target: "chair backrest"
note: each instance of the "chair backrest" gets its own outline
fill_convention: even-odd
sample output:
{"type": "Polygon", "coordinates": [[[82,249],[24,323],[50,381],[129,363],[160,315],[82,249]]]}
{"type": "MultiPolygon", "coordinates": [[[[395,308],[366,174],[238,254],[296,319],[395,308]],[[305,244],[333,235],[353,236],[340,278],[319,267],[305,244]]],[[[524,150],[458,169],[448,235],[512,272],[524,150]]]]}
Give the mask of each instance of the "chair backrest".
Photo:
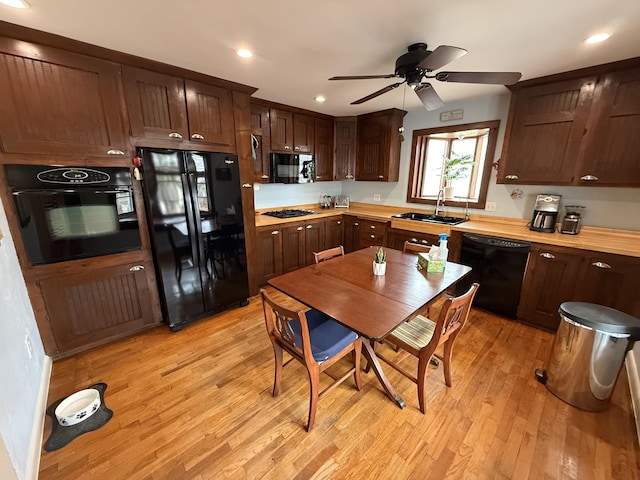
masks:
{"type": "Polygon", "coordinates": [[[300,361],[305,364],[309,361],[313,361],[308,324],[304,311],[293,311],[275,302],[263,288],[260,292],[262,299],[265,320],[267,331],[272,340],[276,341],[285,350],[300,361]],[[299,336],[296,342],[296,335],[299,336]]]}
{"type": "Polygon", "coordinates": [[[344,249],[342,245],[335,247],[318,252],[314,252],[314,259],[316,264],[336,257],[344,255],[344,249]]]}
{"type": "Polygon", "coordinates": [[[470,310],[473,299],[479,286],[479,283],[473,283],[467,292],[457,297],[447,299],[441,309],[432,338],[438,338],[438,344],[442,344],[453,335],[455,337],[466,323],[470,310]]]}
{"type": "Polygon", "coordinates": [[[413,243],[409,241],[404,241],[403,253],[429,253],[431,246],[424,244],[413,243]]]}

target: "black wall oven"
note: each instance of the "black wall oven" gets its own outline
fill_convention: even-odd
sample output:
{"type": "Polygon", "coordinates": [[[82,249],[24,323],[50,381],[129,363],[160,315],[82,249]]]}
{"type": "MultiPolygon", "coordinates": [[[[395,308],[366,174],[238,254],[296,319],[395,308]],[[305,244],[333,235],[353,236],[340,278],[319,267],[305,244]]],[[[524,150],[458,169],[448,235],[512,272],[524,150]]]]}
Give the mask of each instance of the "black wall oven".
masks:
{"type": "Polygon", "coordinates": [[[100,167],[96,168],[29,165],[5,165],[7,183],[13,196],[24,245],[30,261],[33,265],[38,265],[96,256],[125,252],[141,248],[139,226],[134,203],[131,173],[127,167],[100,167]]]}

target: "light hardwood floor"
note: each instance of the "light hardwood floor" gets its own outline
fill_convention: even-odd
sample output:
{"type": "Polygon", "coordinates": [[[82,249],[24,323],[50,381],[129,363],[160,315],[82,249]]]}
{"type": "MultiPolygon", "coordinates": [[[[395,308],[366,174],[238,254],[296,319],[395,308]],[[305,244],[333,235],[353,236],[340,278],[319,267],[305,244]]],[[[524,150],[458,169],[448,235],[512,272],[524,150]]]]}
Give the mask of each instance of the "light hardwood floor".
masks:
{"type": "MultiPolygon", "coordinates": [[[[374,374],[363,374],[363,390],[357,391],[349,379],[320,402],[314,429],[308,434],[304,428],[308,410],[308,380],[304,368],[295,361],[285,371],[280,397],[272,398],[273,354],[265,329],[259,297],[253,297],[249,305],[191,325],[174,334],[165,326],[54,363],[48,403],[98,382],[108,383],[104,403],[115,412],[111,421],[99,430],[81,436],[58,451],[42,453],[40,479],[365,479],[640,479],[640,455],[626,374],[621,375],[609,409],[599,413],[582,412],[556,398],[534,378],[534,370],[547,362],[553,338],[550,334],[476,310],[456,342],[453,359],[453,387],[445,387],[441,367],[429,371],[428,411],[424,416],[419,412],[415,385],[389,368],[384,369],[408,405],[401,411],[384,394],[374,374]]],[[[48,416],[43,439],[48,439],[52,422],[48,416]]]]}

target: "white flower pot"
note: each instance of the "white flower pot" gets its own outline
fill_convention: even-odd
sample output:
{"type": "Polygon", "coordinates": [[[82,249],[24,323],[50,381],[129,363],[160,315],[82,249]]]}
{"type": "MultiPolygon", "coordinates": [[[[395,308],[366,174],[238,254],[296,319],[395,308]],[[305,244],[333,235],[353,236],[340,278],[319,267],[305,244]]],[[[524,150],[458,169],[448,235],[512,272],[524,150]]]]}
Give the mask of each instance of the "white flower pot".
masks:
{"type": "Polygon", "coordinates": [[[376,275],[385,275],[386,269],[386,262],[384,263],[376,263],[374,260],[373,265],[373,274],[376,275]]]}

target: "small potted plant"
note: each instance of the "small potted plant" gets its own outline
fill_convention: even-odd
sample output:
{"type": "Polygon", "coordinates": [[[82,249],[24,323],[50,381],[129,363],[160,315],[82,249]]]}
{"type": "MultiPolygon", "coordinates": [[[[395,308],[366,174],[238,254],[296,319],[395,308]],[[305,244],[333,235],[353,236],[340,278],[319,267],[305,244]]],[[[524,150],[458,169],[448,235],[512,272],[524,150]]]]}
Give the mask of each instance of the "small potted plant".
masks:
{"type": "Polygon", "coordinates": [[[384,275],[386,271],[385,253],[383,248],[380,246],[376,252],[373,264],[373,271],[374,275],[384,275]]]}
{"type": "Polygon", "coordinates": [[[476,163],[473,155],[465,155],[461,156],[452,151],[450,157],[444,156],[444,171],[442,175],[444,179],[444,189],[446,198],[452,198],[452,182],[455,180],[465,178],[469,175],[470,167],[476,163]]]}

